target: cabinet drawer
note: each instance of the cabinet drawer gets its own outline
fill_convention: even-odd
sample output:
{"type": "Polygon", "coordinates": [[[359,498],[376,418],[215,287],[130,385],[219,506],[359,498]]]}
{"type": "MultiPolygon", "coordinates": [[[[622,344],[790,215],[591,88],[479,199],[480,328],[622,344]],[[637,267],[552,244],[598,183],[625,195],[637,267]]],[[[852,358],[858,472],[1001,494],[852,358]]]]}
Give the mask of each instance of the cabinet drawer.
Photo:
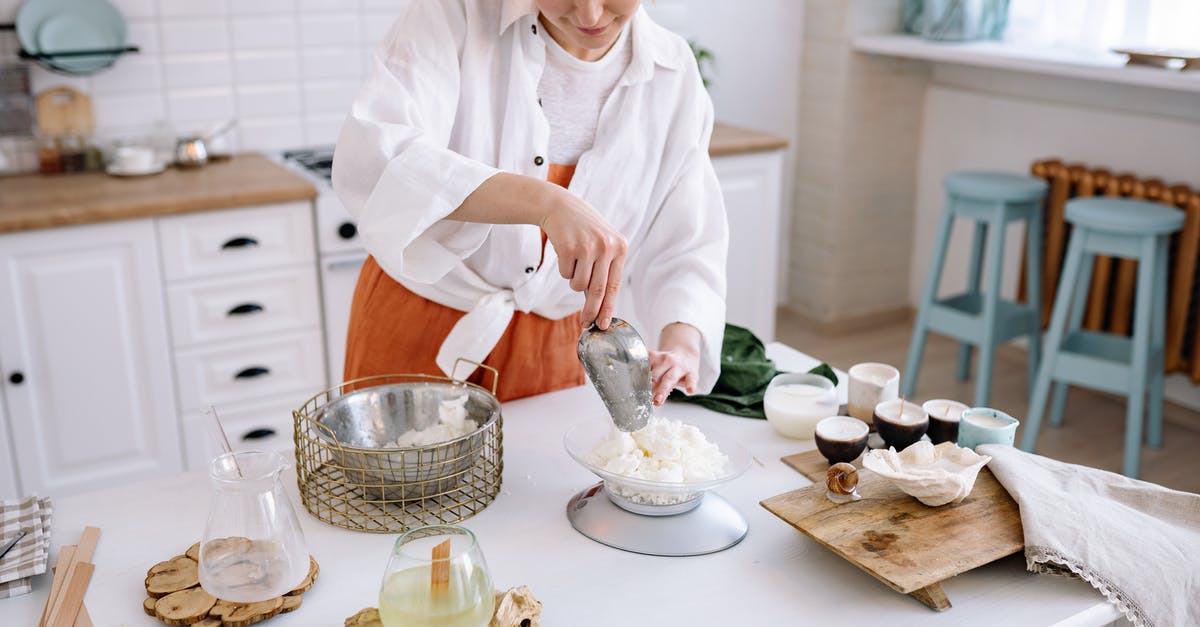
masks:
{"type": "MultiPolygon", "coordinates": [[[[290,463],[293,459],[294,443],[292,410],[298,408],[306,398],[301,395],[287,395],[260,402],[218,405],[217,409],[224,429],[233,450],[267,450],[282,452],[290,463]]],[[[186,464],[189,470],[207,471],[210,460],[222,452],[211,432],[208,418],[203,411],[187,412],[183,418],[184,447],[186,464]]]]}
{"type": "Polygon", "coordinates": [[[315,273],[311,267],[301,267],[286,270],[255,273],[253,277],[208,279],[173,285],[167,290],[173,341],[176,347],[184,347],[199,343],[315,327],[320,324],[320,301],[315,273]]]}
{"type": "Polygon", "coordinates": [[[320,328],[303,332],[281,335],[261,340],[228,342],[218,345],[177,350],[176,362],[181,411],[202,410],[210,404],[218,406],[227,403],[235,403],[295,392],[297,406],[309,397],[325,388],[324,363],[320,328]]]}
{"type": "Polygon", "coordinates": [[[158,222],[165,279],[170,280],[234,273],[311,261],[314,257],[311,203],[300,202],[194,214],[162,218],[158,222]]]}

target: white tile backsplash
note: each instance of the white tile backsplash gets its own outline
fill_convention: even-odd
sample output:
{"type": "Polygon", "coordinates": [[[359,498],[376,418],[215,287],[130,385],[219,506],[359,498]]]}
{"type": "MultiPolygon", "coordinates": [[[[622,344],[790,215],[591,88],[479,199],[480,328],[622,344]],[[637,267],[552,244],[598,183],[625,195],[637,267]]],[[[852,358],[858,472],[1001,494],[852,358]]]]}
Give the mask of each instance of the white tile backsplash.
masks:
{"type": "Polygon", "coordinates": [[[138,56],[145,57],[158,54],[161,50],[159,42],[159,29],[156,21],[150,18],[128,19],[127,28],[127,43],[139,49],[138,56]]]}
{"type": "Polygon", "coordinates": [[[307,144],[331,144],[336,141],[340,128],[345,118],[345,114],[338,114],[314,115],[305,117],[305,139],[307,144]]]}
{"type": "Polygon", "coordinates": [[[226,87],[233,83],[233,68],[229,53],[213,53],[177,54],[164,56],[163,67],[165,71],[166,84],[169,88],[188,87],[226,87]]]}
{"type": "Polygon", "coordinates": [[[224,19],[200,18],[173,18],[161,20],[161,48],[166,53],[226,51],[230,49],[229,22],[224,19]]]}
{"type": "MultiPolygon", "coordinates": [[[[33,92],[64,84],[92,95],[98,139],[151,132],[158,125],[165,124],[175,136],[205,130],[234,117],[239,124],[225,141],[239,150],[273,150],[333,142],[350,105],[363,80],[370,53],[413,0],[110,0],[127,20],[129,45],[137,46],[140,52],[124,56],[111,68],[91,76],[62,75],[34,66],[30,74],[33,92]]],[[[0,21],[13,21],[23,0],[0,0],[0,21]]],[[[0,172],[20,167],[21,153],[9,146],[0,172]]],[[[17,45],[13,34],[0,32],[0,44],[17,45]]]]}
{"type": "Polygon", "coordinates": [[[203,130],[207,123],[218,123],[236,116],[232,87],[211,87],[211,88],[175,89],[167,90],[167,101],[171,119],[188,132],[203,130]]]}
{"type": "Polygon", "coordinates": [[[163,93],[158,90],[141,92],[129,91],[116,94],[95,94],[92,99],[94,112],[98,127],[113,128],[125,128],[138,127],[150,129],[158,120],[166,119],[166,112],[163,93]]]}
{"type": "Polygon", "coordinates": [[[110,69],[104,72],[102,80],[92,80],[92,96],[112,94],[122,95],[136,91],[160,91],[163,86],[163,65],[155,55],[146,56],[135,54],[121,56],[110,69]]]}
{"type": "Polygon", "coordinates": [[[306,46],[341,45],[358,43],[362,37],[361,19],[357,13],[349,14],[322,14],[318,13],[306,15],[300,18],[300,42],[306,46]]]}
{"type": "Polygon", "coordinates": [[[297,117],[283,117],[274,116],[263,119],[245,119],[239,123],[238,133],[243,147],[251,146],[259,150],[280,150],[305,146],[311,144],[305,140],[301,119],[297,117]]]}
{"type": "Polygon", "coordinates": [[[116,7],[127,20],[138,18],[152,18],[156,16],[156,0],[110,0],[112,4],[116,7]]]}
{"type": "Polygon", "coordinates": [[[291,50],[264,50],[260,51],[240,51],[234,54],[234,68],[236,81],[240,85],[252,85],[265,82],[288,81],[298,81],[300,74],[300,62],[298,54],[291,50]]]}
{"type": "Polygon", "coordinates": [[[337,78],[342,79],[359,79],[363,77],[364,61],[363,48],[357,47],[351,48],[332,47],[328,48],[306,48],[301,52],[302,64],[302,77],[306,81],[337,78]]]}
{"type": "Polygon", "coordinates": [[[343,114],[348,111],[360,86],[358,81],[314,81],[305,83],[303,90],[304,110],[309,114],[328,114],[332,113],[343,114]]]}
{"type": "Polygon", "coordinates": [[[245,15],[279,13],[286,13],[294,11],[296,7],[296,0],[231,0],[230,13],[234,15],[245,15]]]}
{"type": "Polygon", "coordinates": [[[287,83],[260,85],[249,87],[238,87],[237,92],[237,104],[239,117],[269,118],[273,116],[284,116],[297,115],[301,113],[301,97],[299,89],[295,82],[287,83]]]}
{"type": "Polygon", "coordinates": [[[343,11],[350,12],[357,11],[359,7],[359,0],[298,0],[298,8],[302,11],[308,12],[331,11],[343,11]]]}
{"type": "Polygon", "coordinates": [[[229,2],[255,3],[259,0],[158,0],[159,14],[164,17],[184,17],[205,16],[210,17],[227,15],[229,2]]]}
{"type": "Polygon", "coordinates": [[[233,47],[238,50],[292,48],[296,47],[298,43],[298,30],[295,18],[290,15],[272,15],[268,16],[234,17],[231,23],[233,38],[233,47]]]}

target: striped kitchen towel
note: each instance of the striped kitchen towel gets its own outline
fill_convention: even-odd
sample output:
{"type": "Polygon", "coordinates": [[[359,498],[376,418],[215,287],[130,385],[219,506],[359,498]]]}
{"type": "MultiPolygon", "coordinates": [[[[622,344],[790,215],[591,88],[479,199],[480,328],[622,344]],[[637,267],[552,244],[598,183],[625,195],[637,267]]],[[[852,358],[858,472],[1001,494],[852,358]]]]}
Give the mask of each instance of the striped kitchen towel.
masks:
{"type": "Polygon", "coordinates": [[[30,577],[47,571],[52,511],[49,499],[31,496],[20,500],[0,500],[0,546],[6,544],[5,540],[14,537],[24,530],[25,534],[0,561],[0,599],[27,593],[31,591],[30,577]]]}

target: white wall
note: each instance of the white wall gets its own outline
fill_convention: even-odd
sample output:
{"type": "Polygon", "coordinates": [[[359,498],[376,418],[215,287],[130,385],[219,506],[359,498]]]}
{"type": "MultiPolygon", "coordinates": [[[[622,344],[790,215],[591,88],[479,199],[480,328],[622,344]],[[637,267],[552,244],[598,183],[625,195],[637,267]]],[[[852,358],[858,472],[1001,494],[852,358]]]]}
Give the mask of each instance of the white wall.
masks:
{"type": "Polygon", "coordinates": [[[805,3],[797,0],[754,0],[750,3],[724,0],[644,0],[646,8],[657,21],[712,52],[716,61],[705,70],[711,81],[709,89],[717,119],[726,123],[767,132],[787,138],[782,200],[783,214],[780,224],[780,269],[777,293],[781,302],[786,299],[790,217],[794,206],[795,159],[799,146],[797,110],[799,106],[802,38],[805,3]]]}

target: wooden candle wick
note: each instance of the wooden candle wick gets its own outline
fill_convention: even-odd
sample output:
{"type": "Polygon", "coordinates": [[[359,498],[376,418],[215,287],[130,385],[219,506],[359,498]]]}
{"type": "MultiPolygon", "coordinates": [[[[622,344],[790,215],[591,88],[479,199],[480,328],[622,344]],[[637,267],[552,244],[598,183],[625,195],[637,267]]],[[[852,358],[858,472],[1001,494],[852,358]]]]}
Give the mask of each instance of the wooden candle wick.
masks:
{"type": "Polygon", "coordinates": [[[450,564],[449,560],[451,540],[447,539],[432,548],[431,555],[432,564],[431,569],[431,597],[442,597],[448,593],[450,574],[450,564]]]}

